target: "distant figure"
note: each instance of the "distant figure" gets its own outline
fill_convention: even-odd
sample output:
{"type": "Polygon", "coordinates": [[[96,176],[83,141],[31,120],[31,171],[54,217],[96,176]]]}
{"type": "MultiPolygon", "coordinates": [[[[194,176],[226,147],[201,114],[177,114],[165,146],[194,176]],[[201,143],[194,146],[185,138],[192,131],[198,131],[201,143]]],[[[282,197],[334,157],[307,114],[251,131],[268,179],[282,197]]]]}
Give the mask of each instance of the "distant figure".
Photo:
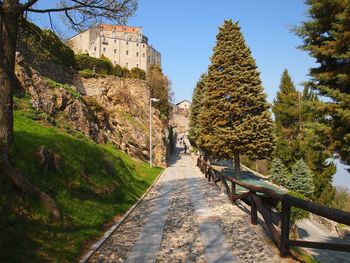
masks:
{"type": "Polygon", "coordinates": [[[184,141],[184,153],[186,154],[188,148],[186,143],[184,141]]]}

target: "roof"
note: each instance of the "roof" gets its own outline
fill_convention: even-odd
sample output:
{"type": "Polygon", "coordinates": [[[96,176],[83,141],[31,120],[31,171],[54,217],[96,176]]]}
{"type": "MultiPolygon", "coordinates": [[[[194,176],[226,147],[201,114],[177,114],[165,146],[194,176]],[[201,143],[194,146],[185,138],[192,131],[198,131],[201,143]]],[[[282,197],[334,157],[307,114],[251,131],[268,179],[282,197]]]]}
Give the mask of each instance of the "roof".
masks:
{"type": "Polygon", "coordinates": [[[175,104],[178,105],[184,102],[187,102],[191,104],[191,102],[187,100],[183,100],[175,104]]]}
{"type": "Polygon", "coordinates": [[[110,31],[127,32],[132,33],[136,33],[141,31],[142,29],[142,27],[138,27],[124,26],[116,25],[104,24],[100,24],[98,27],[103,30],[110,31]]]}

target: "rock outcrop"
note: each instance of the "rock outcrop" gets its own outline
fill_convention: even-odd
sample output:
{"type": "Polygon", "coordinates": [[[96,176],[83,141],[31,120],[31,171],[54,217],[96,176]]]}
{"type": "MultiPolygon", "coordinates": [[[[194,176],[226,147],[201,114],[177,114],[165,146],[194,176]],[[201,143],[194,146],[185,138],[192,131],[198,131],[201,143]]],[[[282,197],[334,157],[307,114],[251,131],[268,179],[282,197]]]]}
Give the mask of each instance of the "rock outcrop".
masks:
{"type": "MultiPolygon", "coordinates": [[[[35,69],[30,66],[22,59],[17,58],[16,74],[20,85],[30,96],[33,107],[45,113],[51,118],[60,126],[68,125],[83,133],[88,137],[99,143],[111,143],[127,153],[131,156],[147,161],[149,157],[149,88],[145,82],[140,80],[126,79],[121,79],[112,76],[95,78],[89,78],[85,79],[75,74],[72,81],[81,95],[74,90],[74,86],[64,85],[56,85],[53,87],[49,80],[45,78],[35,69]]],[[[162,166],[166,166],[166,138],[165,133],[166,125],[158,118],[159,112],[153,109],[153,126],[154,164],[162,166]]],[[[51,71],[50,76],[55,75],[51,71]]]]}

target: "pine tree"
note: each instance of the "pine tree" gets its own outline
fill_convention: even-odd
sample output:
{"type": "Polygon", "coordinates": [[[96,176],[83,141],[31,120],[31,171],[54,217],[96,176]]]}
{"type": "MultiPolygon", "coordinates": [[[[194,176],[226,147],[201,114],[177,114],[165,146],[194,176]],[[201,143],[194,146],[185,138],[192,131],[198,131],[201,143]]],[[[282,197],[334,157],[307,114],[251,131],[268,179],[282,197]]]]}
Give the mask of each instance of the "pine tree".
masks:
{"type": "Polygon", "coordinates": [[[202,74],[198,82],[197,83],[193,93],[191,106],[190,111],[190,122],[189,124],[190,128],[189,132],[189,136],[188,136],[191,143],[197,146],[200,146],[199,137],[199,117],[200,113],[202,110],[202,100],[204,93],[205,84],[205,80],[206,74],[202,74]]]}
{"type": "Polygon", "coordinates": [[[311,172],[305,163],[301,158],[300,160],[295,163],[292,167],[292,174],[288,184],[288,188],[291,190],[301,194],[309,198],[311,198],[313,194],[314,190],[314,186],[312,177],[311,172]]]}
{"type": "Polygon", "coordinates": [[[294,84],[286,68],[282,75],[279,90],[273,104],[272,109],[275,116],[276,132],[277,137],[276,142],[276,149],[275,156],[281,159],[289,168],[298,160],[302,157],[299,147],[298,135],[300,134],[301,122],[301,95],[295,88],[294,84]]]}
{"type": "Polygon", "coordinates": [[[245,154],[253,159],[268,157],[272,153],[274,140],[273,135],[273,125],[269,110],[269,105],[266,101],[266,96],[262,87],[259,73],[255,62],[241,32],[238,23],[233,23],[232,20],[228,20],[220,27],[213,53],[206,80],[205,91],[203,101],[203,109],[200,115],[200,137],[203,146],[208,154],[216,158],[225,158],[230,159],[234,156],[235,166],[235,176],[239,178],[240,174],[240,155],[245,154]]]}
{"type": "MultiPolygon", "coordinates": [[[[282,75],[279,90],[277,93],[276,98],[272,107],[272,110],[275,116],[275,122],[277,127],[285,130],[290,129],[295,130],[295,126],[297,128],[300,120],[300,95],[295,88],[294,84],[289,74],[287,69],[285,69],[282,75]]],[[[292,137],[295,134],[291,134],[292,137]]]]}
{"type": "Polygon", "coordinates": [[[324,108],[324,103],[318,99],[317,94],[306,87],[303,92],[302,96],[296,90],[290,76],[285,69],[281,79],[280,89],[274,101],[273,110],[275,115],[276,129],[276,149],[274,157],[282,159],[288,170],[291,171],[293,164],[302,158],[306,163],[313,175],[314,191],[313,197],[316,202],[326,205],[330,205],[336,191],[332,185],[332,179],[335,172],[335,165],[329,160],[332,156],[333,145],[331,135],[331,128],[329,124],[329,120],[320,113],[322,108],[324,108]]]}
{"type": "Polygon", "coordinates": [[[286,187],[288,186],[289,178],[290,177],[289,174],[288,170],[284,164],[283,163],[281,159],[277,158],[274,158],[271,164],[270,175],[270,180],[282,186],[286,187]]]}
{"type": "Polygon", "coordinates": [[[350,0],[307,0],[306,3],[309,7],[310,20],[305,22],[295,30],[296,34],[302,38],[304,42],[301,48],[309,53],[320,66],[310,69],[311,80],[308,84],[311,88],[316,90],[322,95],[332,99],[327,102],[324,112],[325,116],[331,116],[333,131],[333,135],[336,140],[336,149],[344,162],[350,164],[350,70],[350,4],[350,0]]]}

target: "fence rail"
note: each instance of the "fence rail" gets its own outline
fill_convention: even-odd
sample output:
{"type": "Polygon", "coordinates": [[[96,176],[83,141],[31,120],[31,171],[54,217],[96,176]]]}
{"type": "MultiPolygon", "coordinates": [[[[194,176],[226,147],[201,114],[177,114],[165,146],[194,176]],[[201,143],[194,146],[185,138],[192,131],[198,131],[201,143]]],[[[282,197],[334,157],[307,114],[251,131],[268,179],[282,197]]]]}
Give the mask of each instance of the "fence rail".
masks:
{"type": "Polygon", "coordinates": [[[279,249],[281,256],[288,256],[290,246],[307,247],[312,248],[333,250],[350,252],[350,243],[340,243],[318,242],[299,240],[292,240],[289,236],[291,225],[291,208],[296,207],[312,213],[346,225],[350,226],[350,213],[335,209],[326,207],[315,203],[291,196],[287,194],[281,194],[267,188],[240,181],[235,178],[228,176],[217,170],[209,164],[200,156],[197,160],[197,166],[209,181],[213,181],[216,185],[219,181],[226,190],[229,200],[234,204],[239,198],[251,206],[251,224],[256,225],[258,221],[257,211],[261,214],[266,225],[276,245],[279,249]],[[276,202],[281,202],[282,210],[280,214],[280,230],[273,224],[268,212],[271,212],[271,207],[266,205],[264,199],[271,199],[276,202]],[[247,192],[236,194],[236,184],[248,190],[247,192]],[[228,182],[230,182],[230,187],[228,182]]]}

